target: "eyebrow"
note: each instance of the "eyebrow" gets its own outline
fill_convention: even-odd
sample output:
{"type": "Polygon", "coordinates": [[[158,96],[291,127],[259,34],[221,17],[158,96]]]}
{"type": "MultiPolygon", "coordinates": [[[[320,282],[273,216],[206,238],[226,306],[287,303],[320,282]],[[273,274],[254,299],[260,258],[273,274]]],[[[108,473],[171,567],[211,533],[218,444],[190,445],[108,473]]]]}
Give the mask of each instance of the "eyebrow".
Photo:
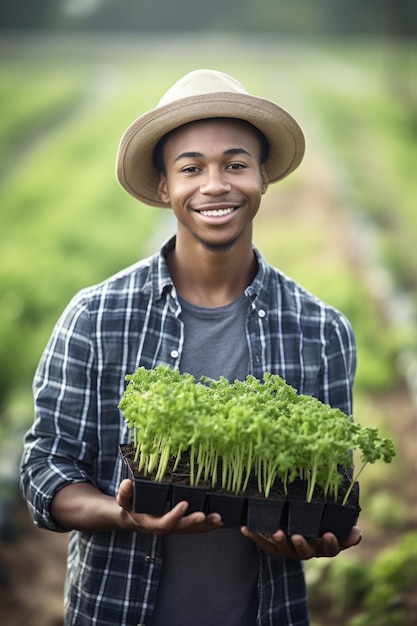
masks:
{"type": "MultiPolygon", "coordinates": [[[[182,159],[187,158],[195,158],[204,157],[203,153],[192,151],[188,151],[190,152],[185,152],[178,155],[174,160],[174,163],[182,159]]],[[[252,158],[254,158],[252,154],[246,150],[242,148],[232,148],[223,152],[223,156],[245,154],[252,158]]]]}

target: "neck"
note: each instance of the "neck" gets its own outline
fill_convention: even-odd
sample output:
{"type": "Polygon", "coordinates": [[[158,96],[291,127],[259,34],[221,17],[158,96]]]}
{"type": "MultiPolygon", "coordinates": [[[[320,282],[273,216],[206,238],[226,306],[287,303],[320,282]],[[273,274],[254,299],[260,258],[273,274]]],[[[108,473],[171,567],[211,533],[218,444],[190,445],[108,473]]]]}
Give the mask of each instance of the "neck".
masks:
{"type": "Polygon", "coordinates": [[[207,307],[217,307],[224,306],[238,299],[252,282],[257,270],[256,259],[251,245],[235,245],[226,251],[208,250],[203,246],[193,247],[191,254],[189,246],[182,245],[177,236],[176,248],[168,255],[167,262],[170,273],[178,294],[186,300],[197,305],[207,307]]]}

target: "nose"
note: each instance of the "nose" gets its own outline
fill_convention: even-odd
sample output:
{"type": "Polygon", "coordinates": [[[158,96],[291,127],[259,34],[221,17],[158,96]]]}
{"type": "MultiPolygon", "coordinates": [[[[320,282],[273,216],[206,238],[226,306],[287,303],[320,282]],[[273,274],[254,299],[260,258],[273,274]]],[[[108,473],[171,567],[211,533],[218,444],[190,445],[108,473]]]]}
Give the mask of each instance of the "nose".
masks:
{"type": "Polygon", "coordinates": [[[231,190],[231,184],[227,180],[226,173],[217,167],[213,167],[207,169],[201,182],[200,188],[201,194],[214,195],[218,195],[222,194],[231,190]]]}

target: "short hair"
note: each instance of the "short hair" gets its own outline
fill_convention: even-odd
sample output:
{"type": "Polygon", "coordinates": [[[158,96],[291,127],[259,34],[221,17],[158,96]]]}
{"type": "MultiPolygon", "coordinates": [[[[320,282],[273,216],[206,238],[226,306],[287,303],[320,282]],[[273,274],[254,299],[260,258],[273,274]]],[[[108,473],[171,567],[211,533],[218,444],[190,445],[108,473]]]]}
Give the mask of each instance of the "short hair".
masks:
{"type": "Polygon", "coordinates": [[[197,120],[178,127],[168,132],[160,139],[155,147],[153,154],[153,165],[159,173],[166,174],[166,168],[163,154],[165,145],[171,136],[175,134],[176,131],[191,124],[202,121],[234,120],[242,123],[252,130],[252,131],[257,137],[260,147],[260,162],[261,164],[265,163],[268,158],[270,148],[268,140],[265,136],[259,129],[249,122],[235,118],[209,118],[201,120],[197,120]]]}

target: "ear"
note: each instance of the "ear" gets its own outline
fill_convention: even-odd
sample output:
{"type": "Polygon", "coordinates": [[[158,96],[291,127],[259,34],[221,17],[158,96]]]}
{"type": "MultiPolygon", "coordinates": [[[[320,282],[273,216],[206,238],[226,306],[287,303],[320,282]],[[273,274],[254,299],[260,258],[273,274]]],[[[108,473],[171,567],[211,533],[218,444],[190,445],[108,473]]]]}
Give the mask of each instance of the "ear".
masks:
{"type": "Polygon", "coordinates": [[[261,165],[261,170],[262,190],[262,194],[265,194],[268,188],[268,184],[269,184],[268,178],[264,165],[261,165]]]}
{"type": "Polygon", "coordinates": [[[167,181],[165,174],[161,173],[157,189],[159,195],[163,203],[168,204],[170,204],[170,197],[169,197],[167,181]]]}

